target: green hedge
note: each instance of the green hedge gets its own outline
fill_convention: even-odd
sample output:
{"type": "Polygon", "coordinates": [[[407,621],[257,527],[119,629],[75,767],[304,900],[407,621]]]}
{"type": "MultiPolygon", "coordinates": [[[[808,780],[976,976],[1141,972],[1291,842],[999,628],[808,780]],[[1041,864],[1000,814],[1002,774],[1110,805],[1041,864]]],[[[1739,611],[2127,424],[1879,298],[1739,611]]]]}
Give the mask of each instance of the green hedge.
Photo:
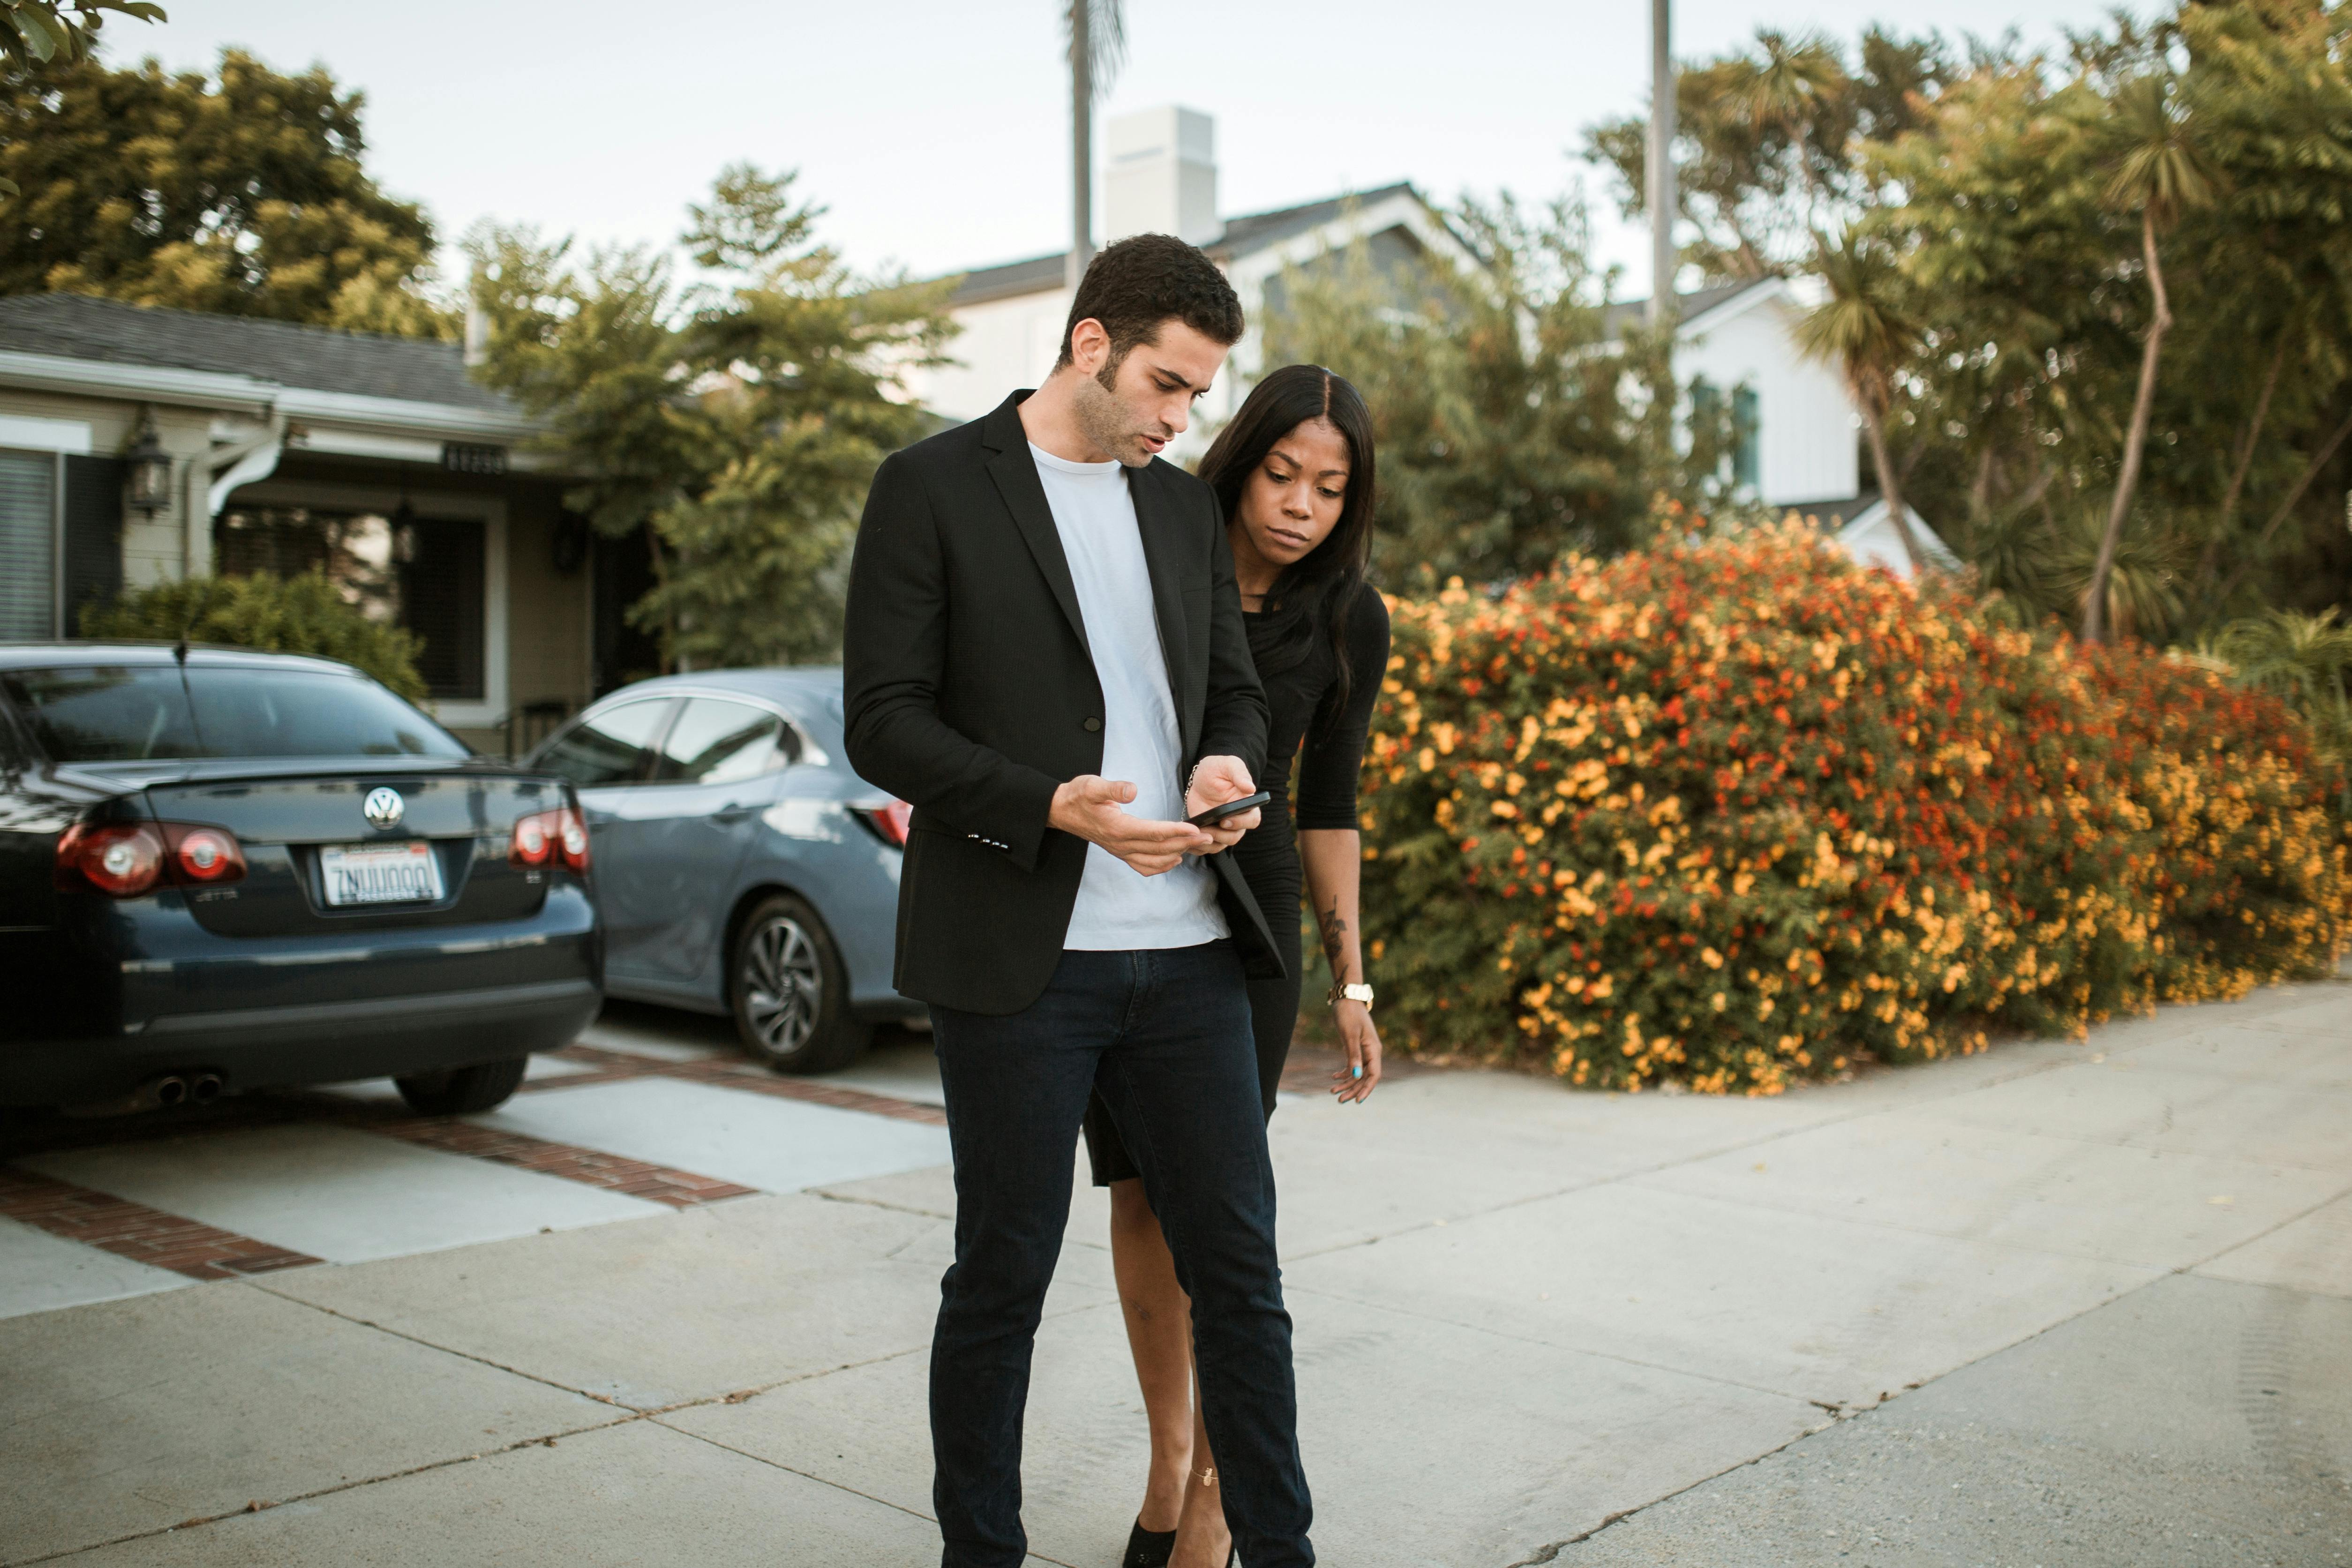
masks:
{"type": "Polygon", "coordinates": [[[163,583],[125,593],[111,602],[85,608],[80,618],[82,636],[104,640],[187,641],[331,658],[353,665],[411,701],[424,700],[427,690],[415,663],[422,642],[405,630],[371,620],[343,599],[338,587],[316,571],[286,580],[267,572],[163,583]]]}

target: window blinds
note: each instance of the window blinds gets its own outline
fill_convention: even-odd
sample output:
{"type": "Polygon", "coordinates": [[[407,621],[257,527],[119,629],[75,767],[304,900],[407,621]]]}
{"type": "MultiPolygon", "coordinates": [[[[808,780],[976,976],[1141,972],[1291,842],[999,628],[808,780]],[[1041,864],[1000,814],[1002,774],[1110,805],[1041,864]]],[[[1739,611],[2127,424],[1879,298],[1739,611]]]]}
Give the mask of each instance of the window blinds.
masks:
{"type": "Polygon", "coordinates": [[[55,516],[56,459],[50,455],[0,452],[0,638],[45,639],[56,636],[57,549],[55,516]]]}

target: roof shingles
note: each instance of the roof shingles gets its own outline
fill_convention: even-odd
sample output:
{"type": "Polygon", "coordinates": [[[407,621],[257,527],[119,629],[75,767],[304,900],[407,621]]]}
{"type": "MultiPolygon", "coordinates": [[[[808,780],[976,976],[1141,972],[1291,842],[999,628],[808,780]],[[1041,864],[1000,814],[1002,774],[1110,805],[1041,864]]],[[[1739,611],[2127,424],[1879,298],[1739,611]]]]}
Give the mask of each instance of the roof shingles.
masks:
{"type": "Polygon", "coordinates": [[[296,389],[512,413],[519,412],[510,400],[469,378],[457,343],[349,332],[278,321],[144,307],[85,296],[49,294],[0,298],[0,350],[79,360],[236,374],[296,389]]]}
{"type": "MultiPolygon", "coordinates": [[[[1227,219],[1223,233],[1202,248],[1223,260],[1253,253],[1323,225],[1355,207],[1368,207],[1414,190],[1409,183],[1400,183],[1370,191],[1227,219]]],[[[973,270],[964,273],[950,304],[961,307],[1059,287],[1064,280],[1066,251],[973,270]]]]}

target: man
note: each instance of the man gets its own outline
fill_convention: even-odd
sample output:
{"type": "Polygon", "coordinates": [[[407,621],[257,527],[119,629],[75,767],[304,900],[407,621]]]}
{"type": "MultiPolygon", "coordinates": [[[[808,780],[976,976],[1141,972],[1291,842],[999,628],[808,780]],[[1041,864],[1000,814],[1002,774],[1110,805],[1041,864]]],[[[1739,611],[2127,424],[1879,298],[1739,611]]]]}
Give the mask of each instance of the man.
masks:
{"type": "Polygon", "coordinates": [[[1034,1332],[1063,1239],[1079,1123],[1097,1087],[1139,1165],[1194,1312],[1197,1374],[1229,1525],[1249,1568],[1310,1565],[1309,1501],[1297,1450],[1289,1333],[1276,1262],[1274,1192],[1256,1082],[1243,964],[1280,964],[1248,889],[1221,853],[1258,821],[1255,810],[1205,831],[1183,819],[1255,791],[1267,725],[1217,505],[1208,488],[1157,455],[1181,432],[1244,327],[1237,298],[1209,258],[1171,235],[1139,235],[1104,249],[1081,280],[1052,375],[982,418],[892,455],[877,473],[855,550],[845,632],[846,750],[860,774],[914,807],[901,880],[896,984],[930,1004],[956,1170],[956,1261],[945,1275],[929,1377],[936,1489],[946,1568],[1016,1568],[1027,1550],[1020,1518],[1021,1433],[1034,1332]]]}

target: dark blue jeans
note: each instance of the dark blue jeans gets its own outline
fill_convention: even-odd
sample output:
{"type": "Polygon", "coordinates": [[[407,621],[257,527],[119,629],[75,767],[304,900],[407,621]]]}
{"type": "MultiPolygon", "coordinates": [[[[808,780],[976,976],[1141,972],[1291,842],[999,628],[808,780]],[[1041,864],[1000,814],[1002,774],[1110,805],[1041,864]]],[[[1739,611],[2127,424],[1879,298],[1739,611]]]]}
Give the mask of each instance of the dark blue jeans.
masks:
{"type": "Polygon", "coordinates": [[[1306,1568],[1315,1561],[1307,1535],[1312,1511],[1297,1448],[1289,1317],[1283,1307],[1275,1238],[1276,1206],[1243,966],[1230,941],[1186,948],[1117,952],[1066,951],[1045,992],[1024,1011],[1003,1017],[931,1008],[947,1106],[958,1198],[954,1263],[946,1273],[930,1365],[930,1410],[936,1464],[934,1500],[945,1542],[944,1568],[1019,1568],[1027,1547],[1020,1519],[1022,1430],[1035,1330],[1065,1236],[1077,1132],[1091,1092],[1098,1089],[1142,1175],[1192,1308],[1197,1370],[1227,1519],[1246,1568],[1306,1568]]]}

